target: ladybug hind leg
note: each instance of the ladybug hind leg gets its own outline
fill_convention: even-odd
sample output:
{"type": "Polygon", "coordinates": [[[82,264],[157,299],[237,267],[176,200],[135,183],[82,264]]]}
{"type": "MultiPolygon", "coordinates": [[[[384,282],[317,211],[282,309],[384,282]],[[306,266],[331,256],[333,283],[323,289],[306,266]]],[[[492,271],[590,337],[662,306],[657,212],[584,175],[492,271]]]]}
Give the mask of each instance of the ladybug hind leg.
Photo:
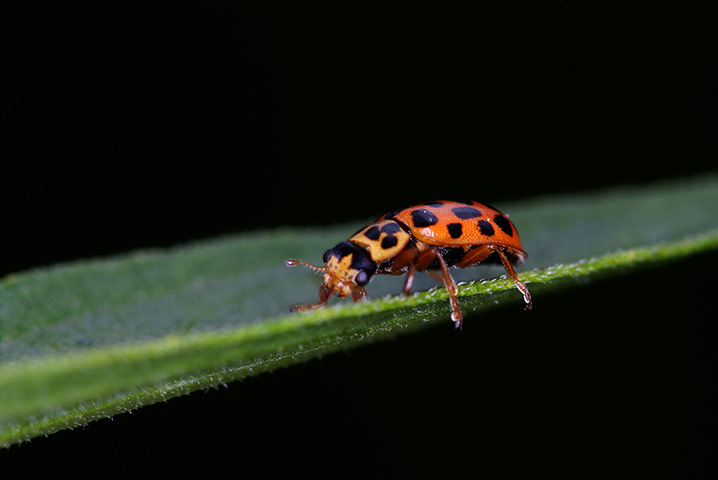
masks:
{"type": "Polygon", "coordinates": [[[482,245],[471,249],[467,251],[461,259],[456,265],[457,268],[466,268],[470,266],[476,265],[482,262],[488,258],[493,252],[488,246],[482,245]]]}
{"type": "Polygon", "coordinates": [[[508,275],[514,283],[516,287],[523,295],[524,300],[526,304],[524,308],[527,310],[531,310],[532,306],[532,300],[531,295],[528,289],[524,283],[519,280],[518,276],[510,262],[504,253],[498,248],[494,248],[493,250],[499,257],[503,265],[506,270],[508,275]]]}

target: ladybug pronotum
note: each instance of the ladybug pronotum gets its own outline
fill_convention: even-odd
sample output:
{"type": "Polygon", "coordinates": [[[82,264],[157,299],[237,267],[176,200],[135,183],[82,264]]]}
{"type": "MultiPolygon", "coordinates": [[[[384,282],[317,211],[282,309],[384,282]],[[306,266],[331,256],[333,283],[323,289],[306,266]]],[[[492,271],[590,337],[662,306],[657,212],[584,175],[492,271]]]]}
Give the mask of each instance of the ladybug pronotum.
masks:
{"type": "Polygon", "coordinates": [[[333,294],[343,297],[351,296],[354,301],[368,298],[364,288],[375,274],[407,275],[402,293],[408,295],[411,290],[415,273],[424,271],[445,286],[450,298],[451,318],[457,328],[462,326],[462,314],[456,294],[456,286],[448,267],[464,268],[482,263],[501,263],[523,297],[528,310],[532,307],[531,295],[525,284],[520,281],[512,265],[525,259],[527,255],[522,246],[516,229],[508,216],[489,206],[476,202],[436,201],[390,212],[380,217],[373,223],[361,229],[348,240],[325,252],[323,259],[325,266],[319,267],[300,260],[291,259],[286,262],[288,266],[302,265],[325,274],[317,303],[293,306],[292,311],[300,311],[324,306],[333,294]]]}

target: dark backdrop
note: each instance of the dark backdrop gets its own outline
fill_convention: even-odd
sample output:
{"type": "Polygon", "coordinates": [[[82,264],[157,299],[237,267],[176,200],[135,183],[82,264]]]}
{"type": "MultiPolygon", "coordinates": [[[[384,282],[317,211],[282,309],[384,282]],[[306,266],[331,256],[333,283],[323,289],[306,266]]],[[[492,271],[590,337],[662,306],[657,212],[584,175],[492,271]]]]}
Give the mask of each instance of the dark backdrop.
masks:
{"type": "Polygon", "coordinates": [[[54,8],[5,13],[2,27],[3,59],[0,96],[0,199],[3,209],[1,273],[43,264],[249,229],[291,224],[322,224],[369,218],[407,203],[442,198],[472,198],[489,203],[552,192],[638,182],[705,171],[716,153],[716,40],[711,30],[638,16],[599,22],[593,13],[578,11],[499,12],[491,10],[336,9],[292,7],[274,10],[215,8],[54,8]]]}
{"type": "MultiPolygon", "coordinates": [[[[575,11],[565,6],[557,10],[517,11],[400,8],[292,7],[279,9],[97,6],[80,8],[57,7],[6,11],[0,20],[3,55],[0,73],[0,203],[2,210],[0,274],[58,262],[279,225],[317,225],[376,216],[399,205],[440,198],[472,198],[496,204],[517,198],[699,174],[714,169],[718,71],[715,30],[678,19],[673,13],[575,11]]],[[[194,443],[224,437],[221,417],[202,422],[204,411],[242,407],[244,399],[264,416],[287,415],[273,395],[302,392],[307,377],[318,403],[324,397],[341,424],[371,426],[355,393],[364,383],[373,402],[392,381],[372,382],[380,362],[393,361],[397,347],[420,359],[435,332],[331,364],[315,362],[218,393],[200,394],[119,418],[124,429],[103,421],[83,431],[65,432],[13,450],[31,458],[78,445],[103,459],[165,457],[173,450],[191,454],[194,443]],[[148,443],[158,417],[170,434],[148,443]]],[[[296,450],[321,459],[327,452],[341,459],[361,459],[378,448],[384,460],[370,467],[403,468],[416,449],[413,417],[405,417],[395,426],[354,435],[324,424],[334,443],[303,421],[236,424],[231,432],[240,450],[248,445],[236,438],[258,438],[268,449],[248,448],[251,457],[273,464],[296,450]],[[306,446],[317,441],[317,452],[306,446]]],[[[448,392],[462,397],[459,410],[415,411],[416,416],[431,415],[429,434],[439,436],[438,458],[452,461],[450,444],[459,436],[480,435],[482,418],[474,413],[464,430],[461,414],[471,407],[469,387],[448,392]]],[[[441,381],[413,373],[410,364],[394,372],[414,379],[414,390],[425,381],[448,387],[441,381]]],[[[523,436],[521,416],[501,443],[523,436]]],[[[421,404],[435,404],[443,392],[429,388],[421,404]]],[[[463,466],[475,454],[464,445],[457,450],[463,466]]],[[[436,350],[455,350],[454,332],[443,332],[451,338],[436,350]]],[[[213,444],[227,462],[232,449],[213,444]]],[[[470,371],[460,370],[449,378],[459,383],[470,371]]],[[[500,449],[505,462],[511,463],[511,450],[500,449]]],[[[394,392],[387,401],[410,401],[394,392]]],[[[644,309],[625,313],[642,318],[644,309]]],[[[213,447],[196,450],[205,456],[213,447]]]]}

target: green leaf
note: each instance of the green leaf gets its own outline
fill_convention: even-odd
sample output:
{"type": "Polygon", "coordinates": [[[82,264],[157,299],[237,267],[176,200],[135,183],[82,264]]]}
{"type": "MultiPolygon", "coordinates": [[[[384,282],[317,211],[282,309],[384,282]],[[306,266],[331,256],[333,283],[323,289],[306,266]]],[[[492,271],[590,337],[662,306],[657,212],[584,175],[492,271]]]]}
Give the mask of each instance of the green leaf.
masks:
{"type": "MultiPolygon", "coordinates": [[[[403,282],[390,276],[375,279],[368,289],[373,301],[353,304],[345,300],[334,301],[330,307],[301,314],[288,314],[289,305],[315,300],[320,279],[305,269],[287,269],[283,262],[291,256],[319,264],[324,250],[343,240],[361,225],[354,224],[315,229],[284,229],[232,236],[163,250],[143,251],[104,260],[85,261],[8,276],[0,282],[0,445],[7,445],[201,389],[229,382],[335,351],[433,325],[452,329],[446,292],[441,288],[430,288],[408,297],[397,295],[403,282]]],[[[530,258],[518,273],[532,291],[535,309],[540,309],[543,293],[586,285],[596,278],[612,276],[718,248],[718,177],[683,182],[579,195],[539,198],[500,207],[517,225],[530,258]]],[[[510,304],[520,309],[522,298],[499,268],[453,270],[461,283],[458,293],[466,317],[464,328],[472,328],[498,304],[510,304]]]]}

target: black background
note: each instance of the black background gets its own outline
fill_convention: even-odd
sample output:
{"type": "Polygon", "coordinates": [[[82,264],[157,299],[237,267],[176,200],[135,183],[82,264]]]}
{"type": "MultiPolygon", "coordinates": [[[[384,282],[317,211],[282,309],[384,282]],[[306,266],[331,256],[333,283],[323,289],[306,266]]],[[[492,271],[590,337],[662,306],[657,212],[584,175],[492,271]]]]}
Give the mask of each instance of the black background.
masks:
{"type": "MultiPolygon", "coordinates": [[[[0,202],[2,213],[0,274],[71,260],[279,225],[320,225],[373,217],[398,206],[439,198],[472,198],[498,205],[505,200],[701,174],[715,169],[718,68],[715,30],[669,12],[602,12],[570,9],[519,11],[402,8],[292,7],[279,9],[158,7],[128,9],[104,7],[6,11],[2,16],[3,65],[0,71],[0,202]]],[[[528,373],[515,379],[544,394],[545,405],[523,387],[509,386],[517,398],[508,406],[472,402],[485,393],[471,372],[488,357],[476,351],[494,331],[433,331],[265,376],[220,391],[194,395],[11,449],[2,455],[25,460],[51,454],[80,461],[84,454],[123,466],[153,460],[171,470],[188,457],[187,472],[214,464],[290,470],[339,463],[351,471],[423,470],[416,457],[435,468],[495,464],[532,471],[531,465],[587,472],[590,466],[649,465],[700,471],[712,433],[650,435],[655,425],[642,415],[649,432],[626,427],[628,416],[607,418],[577,410],[567,416],[549,398],[569,392],[571,382],[590,385],[580,360],[601,372],[590,356],[572,343],[566,358],[574,370],[541,384],[532,364],[545,353],[525,339],[528,353],[491,351],[511,357],[495,376],[527,363],[528,373]],[[629,450],[633,431],[641,462],[593,452],[613,441],[629,450]],[[560,443],[547,445],[541,432],[553,431],[544,410],[559,418],[560,443]],[[486,408],[500,410],[500,420],[485,418],[486,408]],[[429,351],[451,354],[442,360],[425,354],[429,351]],[[235,410],[238,418],[227,422],[226,412],[235,410]],[[244,424],[248,407],[257,414],[244,424]],[[456,370],[445,364],[455,354],[456,370]],[[671,442],[692,448],[670,449],[671,442]]],[[[574,321],[573,313],[602,293],[619,296],[589,318],[611,317],[601,338],[608,344],[616,338],[607,332],[625,322],[662,315],[654,303],[618,308],[621,291],[635,287],[629,279],[566,298],[541,299],[548,310],[531,312],[531,323],[553,318],[574,321]]],[[[674,357],[689,365],[653,382],[692,389],[692,397],[676,394],[665,401],[713,398],[710,372],[686,381],[681,375],[709,364],[690,355],[674,357]]],[[[700,294],[690,289],[677,316],[697,319],[686,332],[687,343],[703,337],[700,294]]],[[[667,414],[654,405],[646,411],[669,417],[668,427],[706,425],[705,417],[679,409],[667,414]]],[[[630,342],[606,369],[618,372],[618,365],[643,347],[630,342]]],[[[503,311],[494,317],[525,327],[523,312],[503,311]]],[[[628,398],[653,399],[623,376],[628,398]]],[[[559,328],[548,337],[569,338],[559,328]]],[[[595,344],[591,353],[610,356],[595,344]]],[[[643,284],[655,275],[633,278],[643,284]]]]}
{"type": "Polygon", "coordinates": [[[439,198],[471,198],[499,205],[503,200],[567,190],[580,190],[698,173],[714,167],[718,72],[713,29],[624,12],[604,22],[596,12],[561,10],[510,12],[485,9],[463,10],[281,8],[276,10],[216,8],[62,9],[5,13],[3,35],[0,198],[3,206],[3,273],[39,265],[250,229],[290,224],[315,225],[371,218],[402,205],[439,198]]]}

